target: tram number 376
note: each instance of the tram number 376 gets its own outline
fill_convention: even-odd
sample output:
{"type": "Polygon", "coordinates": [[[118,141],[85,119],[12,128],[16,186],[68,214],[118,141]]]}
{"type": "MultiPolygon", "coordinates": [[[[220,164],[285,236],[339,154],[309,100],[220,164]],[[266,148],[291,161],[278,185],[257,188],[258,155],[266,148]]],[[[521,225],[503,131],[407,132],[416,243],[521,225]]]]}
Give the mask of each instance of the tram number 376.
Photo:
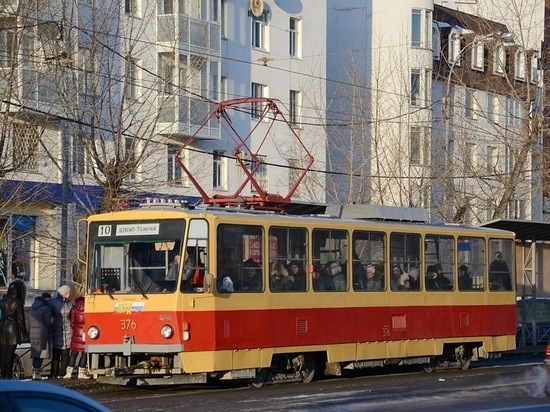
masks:
{"type": "Polygon", "coordinates": [[[137,329],[137,325],[135,321],[136,320],[128,319],[122,319],[121,321],[120,319],[121,329],[124,330],[133,330],[137,329]]]}

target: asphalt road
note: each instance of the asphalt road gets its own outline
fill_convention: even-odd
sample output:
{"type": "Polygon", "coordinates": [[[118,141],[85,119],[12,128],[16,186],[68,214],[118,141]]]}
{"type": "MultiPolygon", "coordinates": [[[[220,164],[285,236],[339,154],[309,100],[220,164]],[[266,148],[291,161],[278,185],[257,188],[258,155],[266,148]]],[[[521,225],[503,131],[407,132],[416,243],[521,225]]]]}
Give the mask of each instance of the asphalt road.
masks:
{"type": "Polygon", "coordinates": [[[327,379],[307,384],[295,383],[291,384],[267,385],[260,389],[250,388],[240,382],[231,382],[220,385],[200,385],[134,388],[99,385],[94,382],[71,381],[55,382],[63,386],[67,385],[98,400],[114,411],[144,412],[166,410],[221,411],[226,412],[285,411],[425,411],[430,409],[452,411],[550,410],[550,375],[542,366],[543,355],[538,351],[527,350],[508,355],[500,359],[474,362],[468,371],[449,370],[425,373],[413,367],[387,368],[364,370],[342,378],[327,379]]]}

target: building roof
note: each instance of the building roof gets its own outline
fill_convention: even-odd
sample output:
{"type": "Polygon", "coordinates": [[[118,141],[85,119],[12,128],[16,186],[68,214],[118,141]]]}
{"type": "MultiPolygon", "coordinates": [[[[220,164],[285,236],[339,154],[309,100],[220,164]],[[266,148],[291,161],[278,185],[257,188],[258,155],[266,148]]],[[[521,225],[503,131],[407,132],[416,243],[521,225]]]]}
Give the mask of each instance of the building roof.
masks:
{"type": "Polygon", "coordinates": [[[517,240],[524,241],[550,241],[550,223],[521,220],[497,219],[484,223],[478,226],[500,229],[514,232],[517,240]]]}
{"type": "Polygon", "coordinates": [[[452,27],[462,27],[460,28],[471,30],[477,34],[481,35],[485,35],[499,32],[504,33],[509,31],[505,24],[463,12],[438,5],[434,5],[434,20],[447,23],[452,27]]]}

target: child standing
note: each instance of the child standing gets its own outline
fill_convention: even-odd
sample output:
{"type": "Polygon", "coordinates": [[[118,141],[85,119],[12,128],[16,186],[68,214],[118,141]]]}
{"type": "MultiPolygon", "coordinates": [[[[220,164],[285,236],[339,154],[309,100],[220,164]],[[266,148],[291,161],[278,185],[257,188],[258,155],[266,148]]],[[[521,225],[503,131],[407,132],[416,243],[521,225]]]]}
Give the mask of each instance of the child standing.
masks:
{"type": "Polygon", "coordinates": [[[85,318],[84,309],[84,304],[85,300],[83,296],[78,296],[75,301],[75,303],[71,313],[70,320],[72,328],[72,335],[70,347],[70,355],[67,369],[63,379],[72,379],[72,374],[77,363],[77,359],[79,355],[78,370],[78,379],[90,379],[86,369],[87,361],[85,351],[85,341],[84,322],[85,318]]]}

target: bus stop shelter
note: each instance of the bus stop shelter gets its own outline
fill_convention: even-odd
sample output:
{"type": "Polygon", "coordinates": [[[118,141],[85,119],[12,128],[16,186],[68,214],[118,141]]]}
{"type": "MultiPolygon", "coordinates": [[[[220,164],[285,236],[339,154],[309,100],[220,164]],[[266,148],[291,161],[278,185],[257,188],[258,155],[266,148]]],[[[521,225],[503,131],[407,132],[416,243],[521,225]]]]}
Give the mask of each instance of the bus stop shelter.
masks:
{"type": "Polygon", "coordinates": [[[519,307],[518,316],[518,346],[536,345],[550,340],[550,296],[545,291],[545,286],[550,286],[550,276],[545,276],[544,265],[545,260],[550,261],[550,223],[519,220],[496,219],[480,225],[480,226],[511,231],[516,234],[516,282],[518,286],[517,294],[519,307]]]}

